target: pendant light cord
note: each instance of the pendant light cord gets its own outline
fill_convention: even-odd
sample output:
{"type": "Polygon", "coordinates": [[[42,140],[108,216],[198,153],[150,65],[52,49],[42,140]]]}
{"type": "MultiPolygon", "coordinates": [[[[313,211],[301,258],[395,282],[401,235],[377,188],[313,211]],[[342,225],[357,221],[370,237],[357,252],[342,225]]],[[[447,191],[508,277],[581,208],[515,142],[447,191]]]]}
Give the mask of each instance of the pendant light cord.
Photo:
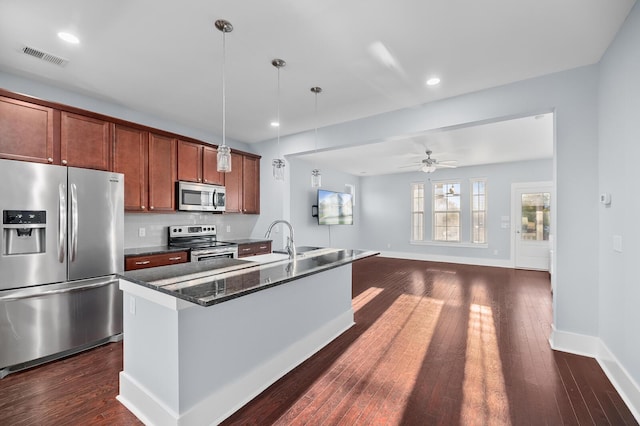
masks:
{"type": "Polygon", "coordinates": [[[280,146],[280,128],[281,124],[280,119],[280,93],[281,89],[280,84],[280,67],[277,67],[277,119],[278,123],[277,130],[277,139],[278,155],[278,159],[282,158],[281,157],[280,146]]]}
{"type": "Polygon", "coordinates": [[[222,145],[225,146],[226,144],[226,32],[222,30],[223,36],[223,49],[222,72],[222,119],[223,123],[222,130],[222,145]]]}

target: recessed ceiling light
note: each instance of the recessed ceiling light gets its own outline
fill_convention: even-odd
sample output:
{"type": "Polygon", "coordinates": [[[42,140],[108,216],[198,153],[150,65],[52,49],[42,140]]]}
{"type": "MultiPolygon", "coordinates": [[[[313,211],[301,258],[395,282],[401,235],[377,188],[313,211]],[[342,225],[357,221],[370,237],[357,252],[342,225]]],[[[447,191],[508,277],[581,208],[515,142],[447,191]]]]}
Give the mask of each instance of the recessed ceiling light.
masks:
{"type": "Polygon", "coordinates": [[[426,83],[429,86],[434,86],[439,84],[441,80],[437,77],[431,77],[433,78],[429,78],[426,83]]]}
{"type": "Polygon", "coordinates": [[[69,43],[74,44],[79,44],[80,40],[74,35],[70,33],[64,32],[60,32],[57,34],[59,38],[69,43]]]}
{"type": "Polygon", "coordinates": [[[279,127],[279,123],[275,121],[274,121],[269,124],[273,127],[279,127]]]}

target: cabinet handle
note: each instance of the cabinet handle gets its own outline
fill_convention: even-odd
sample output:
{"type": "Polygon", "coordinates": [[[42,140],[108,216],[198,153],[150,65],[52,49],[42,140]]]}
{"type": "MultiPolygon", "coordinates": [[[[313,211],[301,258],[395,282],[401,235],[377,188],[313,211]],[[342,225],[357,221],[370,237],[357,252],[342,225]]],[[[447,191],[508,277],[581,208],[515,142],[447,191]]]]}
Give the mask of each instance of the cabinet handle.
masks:
{"type": "Polygon", "coordinates": [[[138,265],[145,265],[150,263],[150,261],[148,260],[144,261],[136,261],[135,264],[138,265]]]}
{"type": "Polygon", "coordinates": [[[251,248],[243,248],[242,251],[245,252],[251,251],[251,248]]]}
{"type": "Polygon", "coordinates": [[[183,258],[180,256],[176,256],[178,257],[171,257],[167,260],[173,261],[180,260],[183,258]]]}
{"type": "Polygon", "coordinates": [[[47,161],[50,163],[53,163],[53,158],[49,157],[48,159],[47,157],[47,161]]]}
{"type": "Polygon", "coordinates": [[[65,165],[67,165],[68,161],[67,163],[67,160],[62,160],[62,164],[65,165]]]}
{"type": "Polygon", "coordinates": [[[267,249],[267,246],[260,246],[259,248],[265,250],[263,249],[267,249]]]}

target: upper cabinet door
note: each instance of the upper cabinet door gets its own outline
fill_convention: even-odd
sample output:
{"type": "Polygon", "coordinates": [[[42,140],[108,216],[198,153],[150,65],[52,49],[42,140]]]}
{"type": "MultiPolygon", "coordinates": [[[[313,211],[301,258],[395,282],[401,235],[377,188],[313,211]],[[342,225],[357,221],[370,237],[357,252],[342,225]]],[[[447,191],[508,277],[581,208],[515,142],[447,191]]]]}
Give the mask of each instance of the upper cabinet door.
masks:
{"type": "Polygon", "coordinates": [[[203,182],[208,184],[225,185],[225,173],[217,172],[217,149],[213,147],[205,146],[203,147],[202,168],[203,182]]]}
{"type": "Polygon", "coordinates": [[[110,170],[111,137],[110,139],[111,123],[106,121],[63,111],[61,114],[61,164],[74,167],[104,170],[110,170]]]}
{"type": "Polygon", "coordinates": [[[202,182],[202,145],[194,143],[178,140],[178,180],[194,182],[202,182]]]}
{"type": "Polygon", "coordinates": [[[148,132],[146,131],[120,125],[115,125],[113,142],[114,152],[113,171],[125,174],[125,210],[134,211],[147,211],[147,164],[148,132]]]}
{"type": "Polygon", "coordinates": [[[243,178],[243,156],[232,151],[231,155],[232,167],[231,172],[225,174],[226,200],[226,213],[242,213],[242,196],[243,190],[242,186],[243,178]]]}
{"type": "Polygon", "coordinates": [[[54,163],[54,109],[5,97],[0,97],[0,158],[46,163],[54,163]]]}
{"type": "Polygon", "coordinates": [[[243,191],[242,195],[243,199],[243,213],[250,214],[260,214],[260,158],[245,156],[243,158],[243,191]]]}
{"type": "Polygon", "coordinates": [[[175,200],[175,184],[177,172],[177,144],[175,139],[150,133],[149,138],[148,161],[148,165],[149,211],[170,211],[174,210],[175,200]]]}

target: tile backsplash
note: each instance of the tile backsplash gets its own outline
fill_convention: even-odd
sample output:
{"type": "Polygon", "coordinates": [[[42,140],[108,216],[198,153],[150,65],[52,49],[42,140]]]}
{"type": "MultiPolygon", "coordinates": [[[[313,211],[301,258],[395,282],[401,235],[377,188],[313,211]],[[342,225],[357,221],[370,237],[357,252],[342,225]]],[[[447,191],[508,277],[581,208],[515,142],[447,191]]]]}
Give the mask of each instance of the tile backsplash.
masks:
{"type": "Polygon", "coordinates": [[[213,224],[217,226],[218,239],[222,241],[230,239],[246,238],[250,236],[259,216],[255,215],[198,213],[177,212],[169,214],[137,213],[125,213],[124,236],[124,248],[133,248],[166,245],[168,241],[168,226],[194,224],[200,225],[213,224]]]}

